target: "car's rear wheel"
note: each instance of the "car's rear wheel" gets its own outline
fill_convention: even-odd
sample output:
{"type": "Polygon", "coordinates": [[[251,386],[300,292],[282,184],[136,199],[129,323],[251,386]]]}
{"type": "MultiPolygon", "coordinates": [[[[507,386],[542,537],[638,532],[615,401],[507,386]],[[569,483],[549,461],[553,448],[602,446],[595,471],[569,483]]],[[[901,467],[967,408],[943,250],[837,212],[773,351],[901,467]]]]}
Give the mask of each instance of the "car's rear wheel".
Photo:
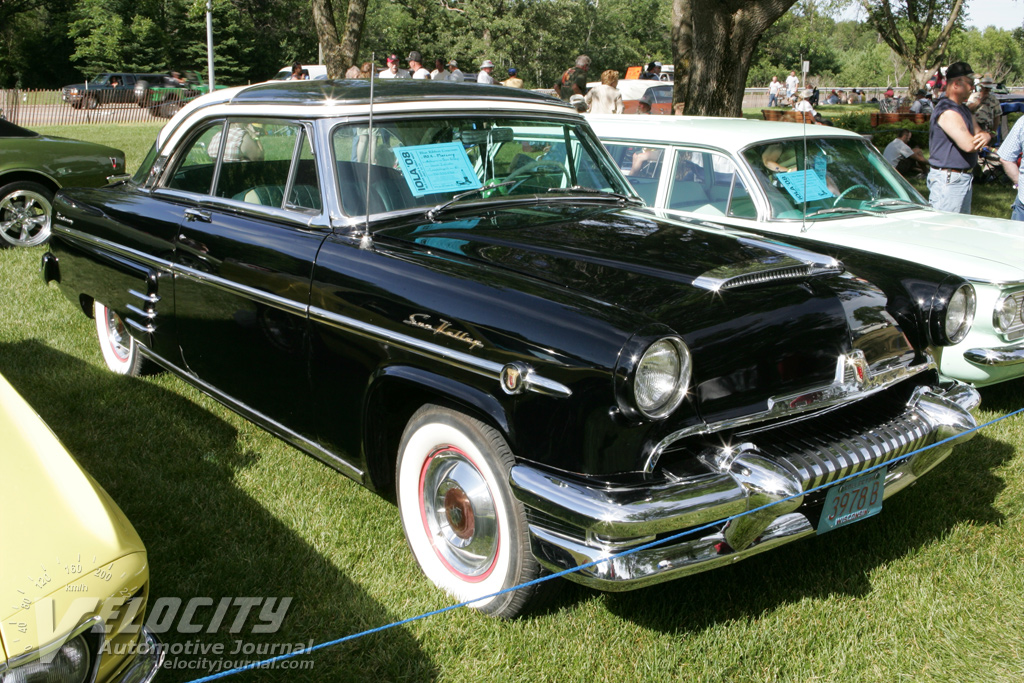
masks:
{"type": "MultiPolygon", "coordinates": [[[[399,449],[397,468],[397,501],[407,541],[422,570],[431,581],[460,600],[473,600],[537,578],[543,573],[531,551],[524,507],[512,494],[507,480],[514,458],[502,435],[487,425],[458,411],[435,405],[425,405],[413,415],[406,426],[399,449]]],[[[491,616],[511,618],[520,614],[537,595],[539,584],[475,602],[472,607],[491,616]]]]}
{"type": "Polygon", "coordinates": [[[50,238],[50,218],[53,193],[50,189],[36,183],[25,181],[17,181],[0,187],[0,243],[0,247],[29,247],[42,244],[50,238]]]}
{"type": "Polygon", "coordinates": [[[137,343],[128,333],[123,321],[117,313],[98,302],[94,302],[94,315],[101,352],[108,369],[115,373],[130,376],[138,376],[144,373],[148,365],[146,360],[143,356],[137,343]]]}
{"type": "Polygon", "coordinates": [[[134,93],[137,105],[140,107],[145,107],[150,104],[149,99],[149,83],[144,80],[140,80],[135,84],[134,93]]]}

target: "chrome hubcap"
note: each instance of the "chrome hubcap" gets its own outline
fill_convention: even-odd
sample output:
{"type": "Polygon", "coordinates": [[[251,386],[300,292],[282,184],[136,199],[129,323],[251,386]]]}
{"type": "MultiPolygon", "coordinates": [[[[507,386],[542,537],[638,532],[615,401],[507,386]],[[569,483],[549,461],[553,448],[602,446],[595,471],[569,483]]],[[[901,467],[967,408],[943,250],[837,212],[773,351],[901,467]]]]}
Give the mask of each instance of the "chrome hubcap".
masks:
{"type": "Polygon", "coordinates": [[[44,196],[27,190],[20,190],[7,195],[0,203],[0,232],[5,240],[12,244],[20,246],[32,246],[45,240],[49,233],[49,224],[50,204],[44,196]]]}
{"type": "Polygon", "coordinates": [[[483,476],[461,451],[451,446],[446,446],[434,452],[425,463],[421,479],[420,497],[424,522],[436,552],[449,569],[468,578],[480,577],[488,573],[493,566],[498,550],[498,523],[494,502],[483,476]]]}
{"type": "Polygon", "coordinates": [[[106,322],[108,333],[108,338],[111,349],[118,358],[123,361],[127,361],[129,355],[130,349],[128,345],[129,341],[127,336],[127,332],[119,316],[107,307],[106,312],[106,322]]]}

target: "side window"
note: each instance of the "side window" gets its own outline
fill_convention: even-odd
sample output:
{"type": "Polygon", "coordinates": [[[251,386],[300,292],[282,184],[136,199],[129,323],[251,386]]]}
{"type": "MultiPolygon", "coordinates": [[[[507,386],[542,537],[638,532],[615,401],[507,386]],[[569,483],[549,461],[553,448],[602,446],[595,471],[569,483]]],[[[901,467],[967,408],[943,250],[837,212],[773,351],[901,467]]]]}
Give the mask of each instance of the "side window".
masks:
{"type": "Polygon", "coordinates": [[[217,155],[217,145],[223,126],[223,122],[219,122],[202,131],[187,145],[185,153],[179,157],[176,168],[169,176],[165,183],[166,188],[208,195],[211,191],[217,155]]]}
{"type": "Polygon", "coordinates": [[[219,150],[222,160],[214,195],[253,204],[281,207],[302,130],[297,123],[273,121],[229,119],[225,134],[217,133],[211,143],[213,151],[219,150]]]}
{"type": "Polygon", "coordinates": [[[287,204],[287,208],[294,208],[302,210],[314,210],[318,211],[322,209],[319,179],[315,158],[312,151],[311,142],[304,130],[301,135],[297,159],[291,181],[287,204]]]}
{"type": "Polygon", "coordinates": [[[676,157],[676,163],[669,199],[669,208],[711,215],[756,218],[756,211],[747,188],[739,174],[733,161],[722,154],[698,150],[678,150],[676,157]]]}
{"type": "Polygon", "coordinates": [[[653,206],[657,196],[661,173],[661,166],[664,155],[664,149],[655,147],[644,147],[637,145],[606,143],[606,147],[633,188],[648,206],[653,206]]]}

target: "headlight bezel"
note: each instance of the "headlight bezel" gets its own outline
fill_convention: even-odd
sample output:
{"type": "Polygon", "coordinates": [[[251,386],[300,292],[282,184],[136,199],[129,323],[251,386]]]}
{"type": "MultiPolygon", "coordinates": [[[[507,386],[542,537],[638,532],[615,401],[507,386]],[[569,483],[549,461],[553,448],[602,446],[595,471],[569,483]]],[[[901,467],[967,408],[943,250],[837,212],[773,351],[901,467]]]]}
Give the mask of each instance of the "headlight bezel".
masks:
{"type": "Polygon", "coordinates": [[[1001,291],[993,307],[992,318],[993,327],[996,333],[1006,337],[1017,331],[1024,325],[1024,301],[1021,297],[1021,291],[1001,291]],[[1004,323],[1002,319],[1002,310],[1008,303],[1013,310],[1010,315],[1009,323],[1004,323]]]}
{"type": "MultiPolygon", "coordinates": [[[[103,637],[103,624],[101,616],[95,615],[84,621],[75,628],[58,638],[34,650],[12,657],[5,667],[0,666],[0,683],[6,681],[8,676],[22,674],[17,680],[27,676],[48,676],[54,661],[65,648],[79,644],[88,656],[82,681],[95,680],[100,662],[99,652],[103,637]],[[27,667],[32,667],[34,671],[28,672],[27,667]]],[[[28,677],[28,681],[35,680],[28,677]]]]}
{"type": "Polygon", "coordinates": [[[688,346],[678,334],[659,325],[659,329],[635,335],[626,343],[620,353],[616,369],[616,400],[621,413],[634,421],[660,421],[672,415],[688,397],[693,369],[693,358],[688,346]],[[663,354],[670,351],[675,359],[676,371],[669,389],[661,393],[662,399],[648,404],[638,395],[640,376],[644,368],[657,361],[652,354],[663,354]]]}
{"type": "Polygon", "coordinates": [[[973,284],[958,278],[954,281],[948,281],[941,283],[935,297],[936,304],[933,309],[933,314],[931,318],[931,336],[934,344],[941,346],[950,346],[958,344],[964,340],[971,331],[977,312],[977,296],[973,284]],[[952,331],[949,326],[951,311],[955,311],[957,300],[962,300],[964,309],[961,321],[952,331]]]}

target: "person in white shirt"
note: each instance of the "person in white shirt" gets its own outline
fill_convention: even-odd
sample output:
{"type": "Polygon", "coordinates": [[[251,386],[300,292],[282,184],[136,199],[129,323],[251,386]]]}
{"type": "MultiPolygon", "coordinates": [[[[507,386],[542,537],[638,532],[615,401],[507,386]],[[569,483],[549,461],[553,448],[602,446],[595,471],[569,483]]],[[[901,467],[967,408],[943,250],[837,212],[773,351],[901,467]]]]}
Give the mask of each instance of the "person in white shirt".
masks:
{"type": "Polygon", "coordinates": [[[778,105],[779,95],[784,85],[778,80],[777,76],[773,75],[769,87],[769,101],[768,106],[773,107],[778,105]]]}
{"type": "Polygon", "coordinates": [[[449,71],[445,79],[446,81],[461,83],[465,82],[465,75],[458,67],[456,60],[450,60],[447,65],[449,71]]]}
{"type": "Polygon", "coordinates": [[[810,104],[809,99],[813,94],[813,89],[807,88],[797,94],[798,100],[794,108],[795,112],[804,112],[809,113],[813,118],[805,123],[811,123],[818,124],[817,120],[818,116],[812,105],[810,104]]]}
{"type": "Polygon", "coordinates": [[[438,57],[435,61],[435,69],[430,74],[430,79],[440,81],[447,80],[447,73],[445,63],[438,57]]]}
{"type": "Polygon", "coordinates": [[[494,84],[495,82],[491,74],[493,71],[495,65],[492,61],[488,59],[481,64],[480,71],[477,78],[477,83],[482,84],[494,84]]]}
{"type": "Polygon", "coordinates": [[[590,89],[584,97],[589,112],[597,114],[623,114],[623,109],[622,93],[617,89],[619,78],[619,72],[615,70],[607,70],[601,73],[601,84],[590,89]]]}
{"type": "Polygon", "coordinates": [[[786,95],[788,99],[792,99],[796,94],[799,84],[799,80],[794,71],[791,71],[789,75],[786,79],[786,95]]]}
{"type": "Polygon", "coordinates": [[[396,55],[392,54],[387,59],[387,68],[378,75],[378,78],[383,79],[390,79],[409,78],[409,72],[398,67],[399,61],[396,55]]]}
{"type": "Polygon", "coordinates": [[[922,176],[928,172],[929,165],[920,148],[913,148],[908,144],[912,136],[911,132],[907,129],[901,129],[896,136],[885,148],[883,155],[887,161],[903,175],[909,177],[922,176]]]}
{"type": "Polygon", "coordinates": [[[430,72],[425,69],[422,63],[422,57],[420,52],[414,50],[409,53],[407,57],[407,61],[409,65],[412,79],[421,80],[431,80],[430,72]]]}

